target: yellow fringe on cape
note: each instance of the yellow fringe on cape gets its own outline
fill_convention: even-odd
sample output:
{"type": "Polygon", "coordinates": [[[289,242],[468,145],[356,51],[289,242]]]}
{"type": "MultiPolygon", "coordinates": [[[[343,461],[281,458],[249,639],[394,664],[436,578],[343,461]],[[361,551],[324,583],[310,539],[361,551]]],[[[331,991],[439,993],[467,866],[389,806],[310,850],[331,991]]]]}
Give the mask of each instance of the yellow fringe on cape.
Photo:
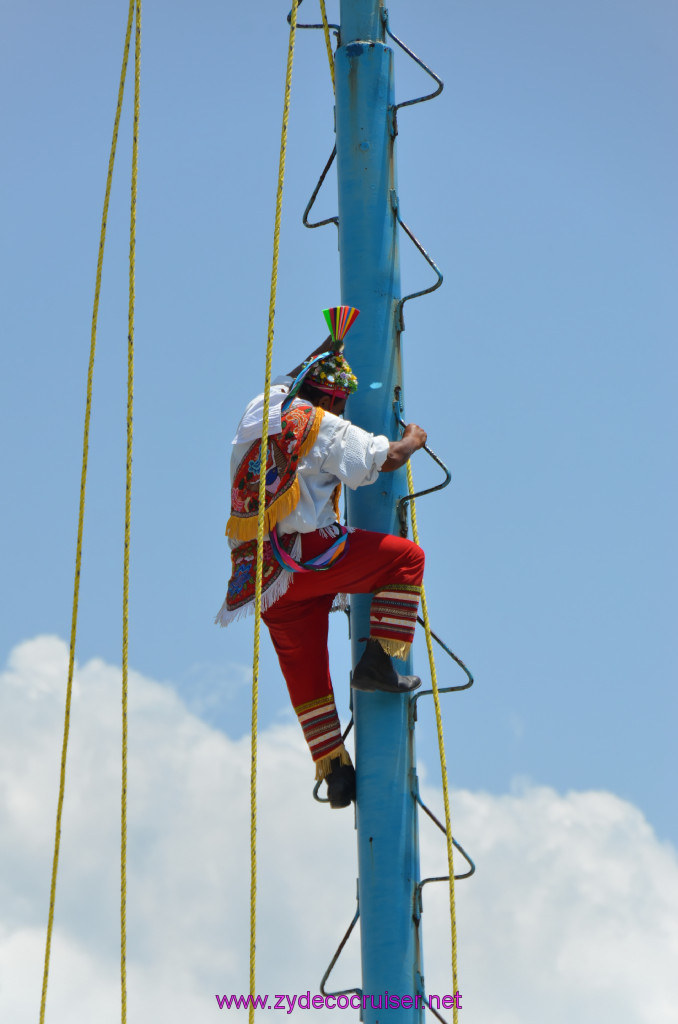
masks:
{"type": "Polygon", "coordinates": [[[316,781],[321,781],[331,772],[331,761],[339,757],[341,765],[351,765],[352,763],[350,756],[343,743],[316,762],[316,781]]]}
{"type": "MultiPolygon", "coordinates": [[[[293,512],[300,500],[300,489],[298,480],[296,476],[291,486],[281,495],[277,498],[273,498],[264,515],[264,532],[268,534],[275,525],[293,512]]],[[[231,515],[228,520],[226,528],[226,536],[241,543],[257,539],[257,516],[253,515],[247,518],[235,517],[231,515]]],[[[299,459],[303,458],[312,449],[317,439],[324,412],[321,408],[316,407],[314,418],[308,433],[299,450],[299,459]]]]}

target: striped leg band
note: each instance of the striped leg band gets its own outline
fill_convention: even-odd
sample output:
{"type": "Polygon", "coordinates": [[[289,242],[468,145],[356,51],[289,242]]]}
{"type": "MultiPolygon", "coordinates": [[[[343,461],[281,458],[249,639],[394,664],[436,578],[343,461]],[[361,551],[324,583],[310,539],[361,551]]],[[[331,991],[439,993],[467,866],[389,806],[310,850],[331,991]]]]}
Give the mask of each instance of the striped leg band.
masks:
{"type": "Polygon", "coordinates": [[[329,695],[294,707],[316,767],[316,780],[322,779],[329,773],[331,760],[339,756],[341,763],[350,764],[350,758],[343,744],[340,724],[333,697],[329,695]]]}
{"type": "Polygon", "coordinates": [[[389,656],[403,659],[407,657],[414,636],[421,590],[420,585],[395,584],[384,587],[373,595],[370,613],[370,638],[378,640],[384,650],[389,656]]]}

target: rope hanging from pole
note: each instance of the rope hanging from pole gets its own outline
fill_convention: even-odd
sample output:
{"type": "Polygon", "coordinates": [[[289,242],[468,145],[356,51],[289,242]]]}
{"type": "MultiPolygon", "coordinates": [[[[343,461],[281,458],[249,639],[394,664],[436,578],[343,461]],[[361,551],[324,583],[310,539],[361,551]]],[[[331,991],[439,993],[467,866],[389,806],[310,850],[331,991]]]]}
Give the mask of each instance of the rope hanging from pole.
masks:
{"type": "Polygon", "coordinates": [[[126,1024],[127,1016],[126,925],[127,880],[127,764],[128,736],[127,722],[128,702],[129,579],[133,432],[134,338],[136,241],[136,218],[140,89],[141,0],[131,0],[130,7],[135,7],[135,41],[134,96],[130,221],[128,330],[127,426],[126,441],[126,475],[123,582],[122,649],[122,770],[121,793],[121,902],[120,906],[121,936],[121,1023],[126,1024]]]}
{"type": "MultiPolygon", "coordinates": [[[[451,938],[452,988],[453,994],[459,990],[457,967],[457,940],[453,844],[448,786],[448,781],[440,701],[437,680],[437,676],[425,590],[422,585],[421,596],[421,604],[432,685],[441,770],[443,798],[444,804],[449,883],[451,938]]],[[[410,501],[410,511],[413,539],[415,543],[419,544],[419,538],[416,514],[415,499],[410,501]]],[[[409,459],[407,465],[407,480],[409,493],[414,494],[413,475],[409,459]]],[[[453,1023],[458,1024],[457,1002],[455,998],[453,1010],[453,1023]]]]}
{"type": "MultiPolygon", "coordinates": [[[[105,247],[108,212],[128,63],[131,35],[135,9],[137,13],[137,34],[135,48],[135,148],[139,98],[138,91],[140,52],[140,0],[130,0],[116,108],[108,166],[99,242],[91,327],[83,437],[77,535],[66,695],[53,859],[39,1022],[44,1024],[52,941],[65,785],[77,633],[84,521],[88,464],[94,368],[103,261],[105,247]]],[[[135,151],[133,177],[133,210],[136,203],[136,148],[135,151]]],[[[133,299],[130,298],[130,310],[133,318],[133,299]]],[[[124,964],[124,930],[122,940],[123,947],[122,960],[124,964]]],[[[128,412],[128,428],[131,429],[131,419],[128,412]]],[[[133,283],[133,268],[129,277],[133,283]]],[[[123,1002],[123,1024],[125,1020],[123,1002]]]]}
{"type": "MultiPolygon", "coordinates": [[[[256,570],[252,696],[250,807],[250,944],[249,985],[250,996],[255,996],[256,957],[256,895],[257,873],[256,833],[257,817],[257,751],[259,666],[264,527],[266,506],[265,497],[266,473],[261,471],[259,481],[256,570]]],[[[291,13],[280,149],[273,245],[273,257],[269,307],[264,389],[263,424],[260,452],[264,467],[268,441],[268,426],[278,268],[279,245],[292,72],[296,31],[297,11],[299,0],[293,0],[291,13]]],[[[249,1023],[254,1024],[254,1005],[252,997],[249,1009],[249,1023]]]]}
{"type": "Polygon", "coordinates": [[[320,0],[320,6],[323,29],[325,41],[329,64],[333,93],[336,93],[334,60],[332,50],[328,21],[327,17],[325,0],[320,0]]]}

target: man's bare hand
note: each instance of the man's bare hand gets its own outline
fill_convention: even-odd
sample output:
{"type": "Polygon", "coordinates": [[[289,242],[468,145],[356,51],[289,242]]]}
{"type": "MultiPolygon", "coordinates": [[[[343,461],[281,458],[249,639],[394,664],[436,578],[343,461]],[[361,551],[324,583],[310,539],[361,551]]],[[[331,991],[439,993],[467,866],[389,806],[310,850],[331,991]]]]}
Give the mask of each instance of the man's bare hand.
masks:
{"type": "Polygon", "coordinates": [[[380,472],[393,472],[405,464],[413,453],[423,447],[427,440],[427,433],[419,426],[415,424],[408,424],[405,428],[402,438],[398,441],[390,442],[388,454],[380,472]]]}
{"type": "Polygon", "coordinates": [[[409,423],[405,428],[403,434],[403,440],[406,439],[411,440],[415,446],[414,451],[423,448],[427,441],[427,433],[419,426],[413,423],[409,423]]]}

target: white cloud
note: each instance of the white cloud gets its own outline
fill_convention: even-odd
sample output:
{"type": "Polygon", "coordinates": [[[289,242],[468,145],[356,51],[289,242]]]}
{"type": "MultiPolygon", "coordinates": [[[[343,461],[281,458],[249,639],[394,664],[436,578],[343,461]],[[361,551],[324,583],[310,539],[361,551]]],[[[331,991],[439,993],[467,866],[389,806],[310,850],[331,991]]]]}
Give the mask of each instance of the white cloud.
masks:
{"type": "MultiPolygon", "coordinates": [[[[628,1024],[667,1024],[678,1021],[675,964],[678,960],[678,865],[673,847],[659,843],[638,810],[609,793],[558,793],[527,785],[506,797],[462,791],[452,793],[455,832],[479,864],[476,877],[457,885],[460,986],[463,996],[462,1024],[556,1024],[566,1020],[586,1024],[614,1018],[628,1024]]],[[[215,993],[238,993],[247,987],[249,886],[249,738],[234,740],[196,718],[169,688],[131,672],[128,855],[128,1019],[182,1024],[215,1019],[215,993]]],[[[119,855],[120,673],[96,659],[76,671],[47,1022],[94,1020],[101,1024],[119,1020],[119,855]]],[[[67,655],[62,641],[42,636],[16,647],[0,680],[0,834],[0,1019],[19,1024],[35,1020],[39,1004],[57,792],[67,655]]],[[[311,801],[312,769],[299,730],[293,722],[273,726],[260,735],[258,990],[264,992],[313,992],[354,910],[356,869],[351,812],[334,812],[311,801]]],[[[425,887],[424,944],[428,991],[449,992],[449,934],[445,885],[425,887]]],[[[443,836],[421,822],[424,873],[444,873],[443,836]]],[[[352,944],[332,979],[338,986],[358,984],[357,942],[352,944]]],[[[310,1022],[331,1013],[295,1012],[310,1022]]],[[[437,794],[423,785],[425,798],[434,805],[437,794]]]]}
{"type": "MultiPolygon", "coordinates": [[[[563,797],[544,787],[529,787],[519,793],[499,797],[481,793],[454,793],[454,814],[479,866],[475,879],[458,885],[458,915],[461,987],[469,1015],[464,1019],[506,1024],[547,1021],[552,1024],[568,1021],[678,1022],[678,864],[673,847],[659,843],[638,809],[607,792],[570,793],[563,797]]],[[[432,909],[431,931],[442,926],[441,906],[432,909]]],[[[433,942],[433,963],[439,973],[442,967],[433,942]]]]}

